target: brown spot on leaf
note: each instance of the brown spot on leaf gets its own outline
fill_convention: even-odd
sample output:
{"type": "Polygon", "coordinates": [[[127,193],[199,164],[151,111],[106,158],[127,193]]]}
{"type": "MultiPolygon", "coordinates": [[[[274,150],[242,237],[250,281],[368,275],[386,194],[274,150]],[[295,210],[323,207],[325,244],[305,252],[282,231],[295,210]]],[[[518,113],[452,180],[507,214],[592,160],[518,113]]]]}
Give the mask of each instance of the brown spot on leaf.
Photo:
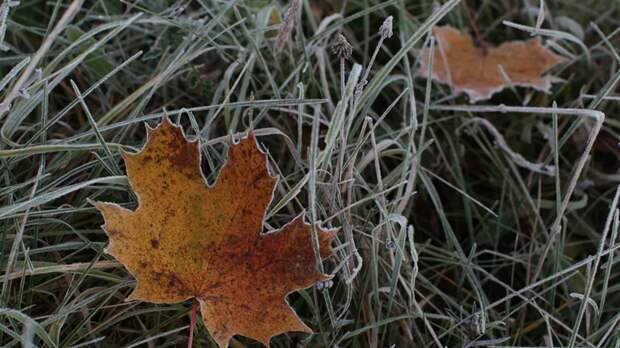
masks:
{"type": "Polygon", "coordinates": [[[110,237],[120,237],[122,235],[121,231],[120,231],[116,229],[108,229],[107,232],[110,237]]]}
{"type": "Polygon", "coordinates": [[[197,165],[195,155],[195,150],[193,144],[187,144],[178,148],[177,151],[171,154],[170,159],[171,163],[176,166],[181,167],[192,167],[197,165]]]}

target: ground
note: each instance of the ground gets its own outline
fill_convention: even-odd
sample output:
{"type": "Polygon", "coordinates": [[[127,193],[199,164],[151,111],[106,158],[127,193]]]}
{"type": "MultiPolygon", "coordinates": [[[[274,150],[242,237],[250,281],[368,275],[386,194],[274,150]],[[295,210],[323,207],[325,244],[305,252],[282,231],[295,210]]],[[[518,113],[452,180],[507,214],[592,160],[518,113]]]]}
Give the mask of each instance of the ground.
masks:
{"type": "MultiPolygon", "coordinates": [[[[146,143],[145,122],[153,128],[166,113],[192,139],[200,139],[203,174],[211,184],[225,161],[231,137],[243,136],[251,128],[268,156],[271,173],[281,176],[263,226],[265,231],[281,227],[305,210],[307,220],[340,229],[333,245],[335,253],[321,265],[334,279],[288,295],[288,302],[314,334],[289,332],[272,338],[271,347],[620,347],[620,249],[618,203],[620,165],[618,104],[620,3],[614,1],[462,0],[435,1],[377,0],[222,0],[143,1],[21,0],[0,4],[0,198],[1,263],[0,344],[54,347],[187,346],[193,302],[158,304],[125,300],[137,283],[124,267],[104,251],[108,243],[101,215],[86,199],[116,202],[131,210],[138,200],[129,187],[121,151],[136,152],[146,143]],[[419,75],[423,48],[430,46],[433,26],[446,24],[472,35],[476,47],[498,46],[505,41],[537,38],[564,61],[547,72],[554,80],[548,93],[511,86],[476,104],[445,84],[419,75]]],[[[208,330],[199,319],[193,337],[194,348],[214,346],[208,330]]],[[[236,335],[230,347],[261,346],[257,341],[236,335]]]]}

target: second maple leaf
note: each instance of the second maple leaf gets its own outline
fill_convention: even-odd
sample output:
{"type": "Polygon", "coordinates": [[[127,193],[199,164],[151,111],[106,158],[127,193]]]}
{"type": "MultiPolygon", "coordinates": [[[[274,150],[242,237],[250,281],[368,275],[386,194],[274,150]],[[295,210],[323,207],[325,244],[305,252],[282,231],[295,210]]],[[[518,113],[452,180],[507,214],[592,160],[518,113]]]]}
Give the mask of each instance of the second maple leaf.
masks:
{"type": "Polygon", "coordinates": [[[434,52],[433,66],[428,69],[430,49],[424,48],[419,75],[426,76],[430,75],[437,81],[449,84],[455,93],[465,92],[472,102],[488,99],[495,93],[511,85],[534,88],[541,91],[548,92],[551,86],[551,77],[542,75],[548,70],[563,60],[560,56],[556,55],[540,44],[540,40],[536,38],[525,41],[512,41],[504,43],[499,46],[486,49],[475,46],[470,35],[449,26],[443,26],[432,29],[437,41],[434,52]]]}
{"type": "MultiPolygon", "coordinates": [[[[199,302],[204,323],[219,347],[226,347],[232,336],[238,334],[252,338],[268,345],[272,336],[289,331],[313,332],[297,316],[286,301],[286,296],[292,292],[332,278],[319,272],[312,246],[312,227],[304,222],[303,213],[279,230],[262,233],[265,212],[272,198],[277,179],[269,174],[265,155],[259,148],[253,133],[230,147],[228,161],[221,170],[215,184],[209,188],[200,170],[200,153],[198,141],[188,142],[180,128],[166,118],[156,129],[148,129],[148,142],[138,154],[124,154],[129,181],[140,202],[135,211],[125,209],[114,203],[92,202],[105,218],[104,229],[111,240],[106,251],[120,261],[137,280],[137,287],[129,298],[156,303],[176,303],[194,298],[199,302]]],[[[336,230],[325,230],[316,225],[321,259],[331,255],[331,244],[336,230]]]]}

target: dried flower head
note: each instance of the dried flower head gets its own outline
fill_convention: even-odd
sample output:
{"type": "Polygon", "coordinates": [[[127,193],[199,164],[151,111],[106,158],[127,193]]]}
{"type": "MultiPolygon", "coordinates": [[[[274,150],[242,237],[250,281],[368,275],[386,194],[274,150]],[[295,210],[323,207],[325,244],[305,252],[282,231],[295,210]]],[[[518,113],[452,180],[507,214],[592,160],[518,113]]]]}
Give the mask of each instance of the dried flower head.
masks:
{"type": "Polygon", "coordinates": [[[393,34],[393,18],[394,17],[390,16],[386,18],[382,24],[379,29],[379,33],[380,33],[382,39],[391,38],[393,34]]]}
{"type": "Polygon", "coordinates": [[[286,14],[284,21],[281,25],[277,36],[276,41],[275,53],[277,54],[281,52],[289,38],[292,31],[294,30],[295,20],[298,15],[301,5],[301,0],[293,0],[286,14]]]}
{"type": "Polygon", "coordinates": [[[352,47],[346,38],[342,33],[338,33],[335,38],[332,47],[334,54],[338,55],[342,59],[349,59],[352,54],[352,47]]]}

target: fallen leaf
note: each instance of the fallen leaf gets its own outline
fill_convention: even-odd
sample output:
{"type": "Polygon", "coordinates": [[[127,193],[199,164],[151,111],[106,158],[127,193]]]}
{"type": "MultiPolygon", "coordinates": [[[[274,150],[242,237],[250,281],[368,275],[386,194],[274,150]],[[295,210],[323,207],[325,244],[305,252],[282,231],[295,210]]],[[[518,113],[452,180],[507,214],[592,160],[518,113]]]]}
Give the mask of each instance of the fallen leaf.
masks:
{"type": "MultiPolygon", "coordinates": [[[[432,29],[437,41],[434,51],[434,58],[431,77],[440,82],[449,84],[455,93],[465,92],[469,97],[471,102],[488,99],[494,94],[511,85],[534,88],[541,91],[548,92],[551,86],[551,76],[541,76],[550,68],[563,61],[561,57],[553,53],[541,44],[539,39],[535,38],[524,41],[512,41],[504,43],[497,47],[492,47],[485,49],[475,46],[470,35],[449,26],[443,26],[432,29]]],[[[428,63],[430,49],[424,48],[419,75],[427,77],[429,73],[428,63]]]]}
{"type": "MultiPolygon", "coordinates": [[[[289,293],[332,278],[319,272],[312,246],[311,226],[305,222],[303,213],[279,230],[261,233],[266,209],[270,202],[278,179],[269,174],[266,164],[266,156],[259,148],[252,133],[229,148],[228,163],[224,165],[215,184],[209,188],[200,170],[199,142],[187,140],[180,127],[175,126],[166,118],[155,130],[147,127],[148,141],[138,154],[123,154],[130,183],[140,202],[135,212],[125,209],[114,203],[92,202],[105,218],[103,227],[110,239],[106,252],[118,259],[137,280],[137,286],[128,299],[160,303],[176,303],[194,298],[199,302],[204,323],[219,347],[226,347],[232,336],[238,334],[252,338],[267,345],[272,336],[289,331],[313,332],[297,316],[285,299],[289,293]]],[[[332,254],[330,244],[337,230],[324,230],[317,225],[321,259],[332,254]]]]}

